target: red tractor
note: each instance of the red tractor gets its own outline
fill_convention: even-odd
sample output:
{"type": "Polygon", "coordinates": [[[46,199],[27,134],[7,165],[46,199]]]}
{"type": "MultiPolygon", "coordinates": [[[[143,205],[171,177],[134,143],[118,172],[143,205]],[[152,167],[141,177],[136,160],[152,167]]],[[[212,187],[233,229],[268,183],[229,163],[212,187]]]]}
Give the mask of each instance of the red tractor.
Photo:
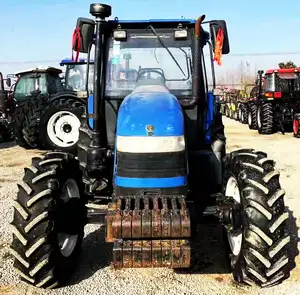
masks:
{"type": "Polygon", "coordinates": [[[249,100],[249,109],[248,124],[250,129],[257,129],[260,134],[272,134],[281,131],[284,135],[285,131],[291,131],[293,126],[293,120],[294,122],[294,133],[299,132],[296,121],[299,122],[299,111],[300,95],[300,68],[290,68],[288,69],[277,69],[267,70],[263,78],[263,71],[259,71],[258,74],[257,84],[255,98],[250,102],[249,100]]]}

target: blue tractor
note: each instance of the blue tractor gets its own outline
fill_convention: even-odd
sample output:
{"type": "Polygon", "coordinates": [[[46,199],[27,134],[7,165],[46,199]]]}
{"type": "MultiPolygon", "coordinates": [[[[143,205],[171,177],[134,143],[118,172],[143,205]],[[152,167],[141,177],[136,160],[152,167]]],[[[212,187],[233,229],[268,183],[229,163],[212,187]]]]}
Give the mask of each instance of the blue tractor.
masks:
{"type": "Polygon", "coordinates": [[[61,152],[49,152],[42,158],[33,158],[31,167],[26,168],[14,205],[14,215],[12,223],[13,237],[11,252],[15,259],[14,265],[23,280],[40,288],[53,288],[66,284],[77,264],[84,235],[84,226],[88,223],[102,223],[106,229],[106,242],[113,244],[113,264],[115,268],[164,267],[183,269],[191,267],[198,224],[208,216],[216,217],[221,223],[228,246],[233,276],[237,282],[264,287],[280,283],[289,276],[289,259],[287,253],[287,246],[291,239],[285,223],[288,217],[283,199],[285,193],[279,182],[279,173],[274,168],[274,163],[265,153],[246,148],[226,154],[224,128],[220,113],[215,109],[213,93],[209,91],[203,52],[204,46],[209,46],[211,53],[217,46],[219,32],[223,32],[222,54],[229,54],[229,43],[225,21],[219,20],[204,22],[204,15],[195,20],[187,19],[155,20],[106,20],[111,14],[111,6],[91,3],[90,12],[96,19],[79,18],[77,24],[78,38],[74,48],[90,56],[91,45],[95,46],[93,91],[89,91],[87,112],[81,122],[77,159],[73,154],[61,152]],[[129,59],[131,68],[136,70],[135,74],[127,72],[120,74],[118,68],[126,67],[129,59]],[[208,24],[209,32],[204,30],[202,24],[208,24]]]}

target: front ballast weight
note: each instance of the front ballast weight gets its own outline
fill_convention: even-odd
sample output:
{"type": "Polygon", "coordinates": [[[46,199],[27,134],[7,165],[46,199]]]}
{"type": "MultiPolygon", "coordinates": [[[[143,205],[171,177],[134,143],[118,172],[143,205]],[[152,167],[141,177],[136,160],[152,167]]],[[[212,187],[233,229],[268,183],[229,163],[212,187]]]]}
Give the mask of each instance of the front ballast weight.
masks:
{"type": "Polygon", "coordinates": [[[183,196],[165,196],[161,196],[125,197],[115,198],[108,206],[108,213],[106,217],[106,242],[114,243],[113,252],[113,263],[115,268],[134,268],[155,267],[186,268],[190,267],[191,251],[189,240],[191,236],[191,225],[189,213],[183,196]]]}

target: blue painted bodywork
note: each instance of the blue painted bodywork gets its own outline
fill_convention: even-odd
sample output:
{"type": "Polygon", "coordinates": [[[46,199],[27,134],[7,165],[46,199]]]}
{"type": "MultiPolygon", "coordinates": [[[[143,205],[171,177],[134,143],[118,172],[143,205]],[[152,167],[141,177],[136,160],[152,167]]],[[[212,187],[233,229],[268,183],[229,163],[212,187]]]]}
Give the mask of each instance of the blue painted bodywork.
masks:
{"type": "Polygon", "coordinates": [[[176,97],[170,93],[156,92],[150,92],[148,93],[142,92],[132,93],[125,98],[120,107],[118,115],[117,128],[117,135],[124,136],[147,136],[147,132],[145,128],[146,125],[155,125],[154,136],[179,136],[184,134],[184,129],[183,116],[181,106],[176,97]]]}
{"type": "Polygon", "coordinates": [[[115,184],[120,187],[137,188],[166,188],[177,187],[181,187],[187,184],[187,177],[185,176],[174,177],[168,178],[131,178],[115,176],[115,184]]]}
{"type": "MultiPolygon", "coordinates": [[[[91,115],[92,115],[94,110],[93,105],[93,95],[89,95],[88,100],[88,106],[87,104],[88,110],[88,114],[91,115]]],[[[89,126],[92,130],[94,125],[94,123],[93,125],[94,121],[92,118],[89,118],[88,121],[89,126]]]]}
{"type": "Polygon", "coordinates": [[[215,98],[212,92],[211,91],[207,93],[207,105],[208,107],[206,112],[205,129],[206,130],[207,130],[205,137],[205,142],[206,144],[210,144],[211,143],[212,127],[211,129],[214,120],[215,106],[215,98]]]}
{"type": "MultiPolygon", "coordinates": [[[[62,66],[70,64],[85,64],[87,63],[87,59],[78,59],[78,61],[76,62],[71,59],[63,59],[62,61],[61,59],[60,65],[62,66]]],[[[94,60],[90,60],[90,63],[93,64],[94,62],[94,60]]]]}
{"type": "MultiPolygon", "coordinates": [[[[146,125],[154,125],[155,128],[153,136],[180,136],[184,135],[184,119],[181,106],[176,97],[170,93],[166,92],[152,92],[139,92],[128,95],[123,101],[119,109],[117,124],[117,136],[148,136],[146,129],[146,125]]],[[[165,188],[186,186],[187,182],[187,176],[163,178],[137,178],[119,177],[116,173],[117,160],[115,157],[115,172],[114,181],[116,186],[131,188],[165,188]]],[[[117,150],[117,145],[114,149],[117,150]]]]}

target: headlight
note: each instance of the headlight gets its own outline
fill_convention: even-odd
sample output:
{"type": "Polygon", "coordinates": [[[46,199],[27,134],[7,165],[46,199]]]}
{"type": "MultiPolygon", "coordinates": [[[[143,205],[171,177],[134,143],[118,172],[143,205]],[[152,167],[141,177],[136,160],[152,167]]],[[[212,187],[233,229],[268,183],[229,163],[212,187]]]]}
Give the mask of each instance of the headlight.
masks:
{"type": "Polygon", "coordinates": [[[176,39],[186,39],[188,35],[188,31],[184,29],[180,30],[175,30],[174,37],[176,39]]]}
{"type": "Polygon", "coordinates": [[[125,41],[127,37],[127,32],[124,30],[115,30],[113,33],[113,38],[118,41],[125,41]]]}
{"type": "Polygon", "coordinates": [[[117,136],[116,145],[117,151],[121,152],[134,153],[154,153],[173,152],[177,152],[185,150],[185,141],[184,136],[146,136],[148,137],[143,136],[137,137],[139,136],[117,136]]]}

